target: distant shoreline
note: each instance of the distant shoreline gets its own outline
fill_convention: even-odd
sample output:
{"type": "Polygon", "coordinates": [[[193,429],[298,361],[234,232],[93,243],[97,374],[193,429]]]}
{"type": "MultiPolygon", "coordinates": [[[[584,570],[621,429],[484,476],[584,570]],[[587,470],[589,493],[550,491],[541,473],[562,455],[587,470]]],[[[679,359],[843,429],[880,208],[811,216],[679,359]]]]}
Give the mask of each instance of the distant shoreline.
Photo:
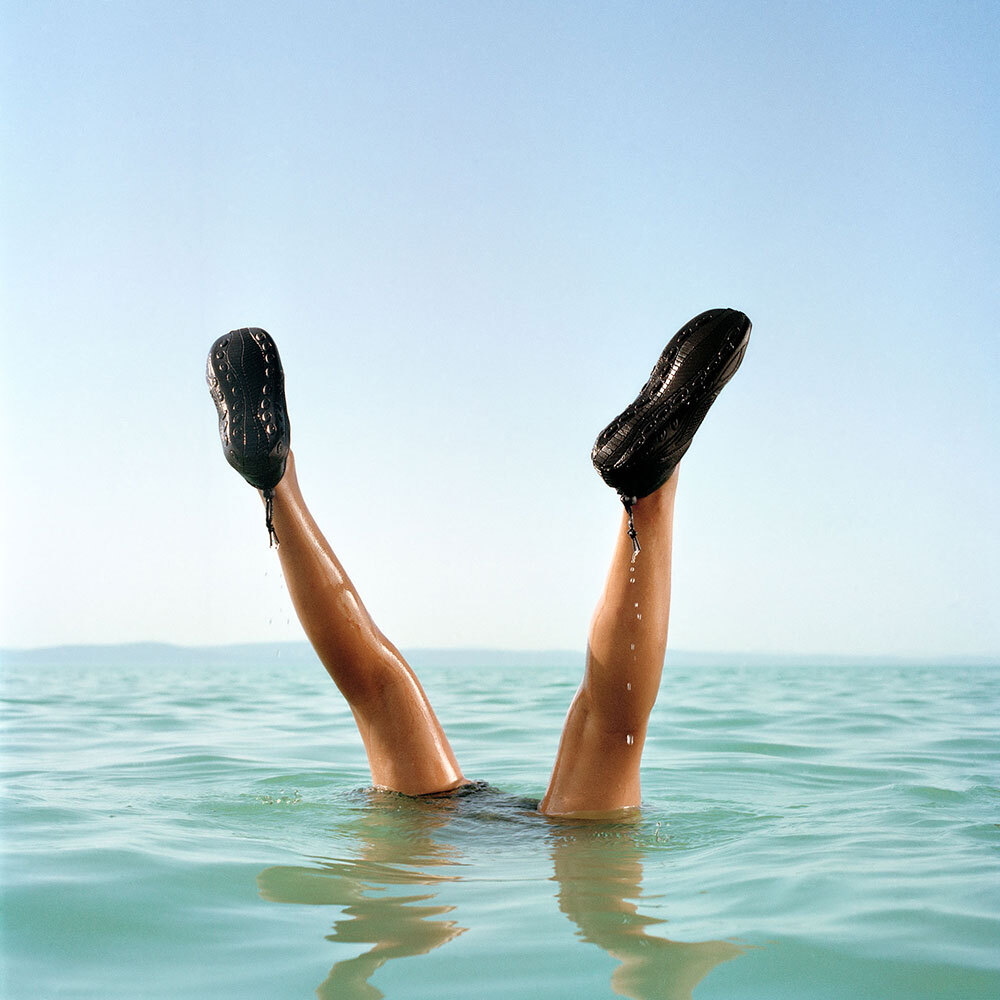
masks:
{"type": "MultiPolygon", "coordinates": [[[[279,661],[286,663],[316,662],[317,656],[307,642],[255,643],[203,646],[185,646],[153,642],[116,644],[68,645],[22,649],[0,649],[0,667],[35,666],[94,666],[114,664],[177,666],[263,666],[279,661]]],[[[1000,656],[901,656],[692,651],[688,650],[667,650],[666,667],[745,668],[794,667],[804,668],[907,667],[1000,668],[1000,656]]],[[[402,651],[414,668],[540,668],[583,667],[584,650],[514,650],[479,648],[411,648],[402,651]]]]}

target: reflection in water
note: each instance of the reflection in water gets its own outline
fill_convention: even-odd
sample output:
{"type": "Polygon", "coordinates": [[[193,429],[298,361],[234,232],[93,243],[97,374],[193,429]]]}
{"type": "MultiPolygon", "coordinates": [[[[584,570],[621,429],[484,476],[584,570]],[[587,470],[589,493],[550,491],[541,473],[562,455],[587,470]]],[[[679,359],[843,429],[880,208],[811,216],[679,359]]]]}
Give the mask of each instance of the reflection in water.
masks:
{"type": "Polygon", "coordinates": [[[434,899],[434,892],[411,895],[365,895],[370,891],[377,892],[380,886],[396,884],[431,884],[436,880],[419,872],[407,873],[388,866],[328,862],[318,869],[278,867],[267,869],[257,878],[261,893],[267,900],[342,906],[346,919],[337,920],[328,940],[346,943],[369,943],[375,946],[357,957],[336,963],[316,992],[319,998],[381,998],[384,994],[367,981],[387,960],[427,953],[457,937],[467,929],[450,920],[433,920],[453,910],[451,906],[415,905],[434,899]]]}
{"type": "Polygon", "coordinates": [[[610,978],[614,993],[639,1000],[689,1000],[696,985],[718,964],[741,955],[742,949],[727,941],[680,943],[646,933],[647,928],[665,921],[639,913],[635,901],[641,897],[643,848],[638,827],[619,824],[553,822],[536,815],[526,823],[524,801],[502,800],[494,791],[476,801],[448,799],[421,801],[372,792],[372,803],[350,830],[360,847],[359,860],[320,860],[316,867],[277,866],[263,870],[257,878],[262,898],[277,902],[339,906],[343,914],[326,940],[373,946],[356,957],[336,963],[316,992],[320,1000],[375,1000],[385,995],[368,981],[387,960],[430,953],[468,930],[454,919],[442,919],[456,908],[434,903],[436,885],[461,882],[462,855],[439,835],[452,820],[460,820],[462,839],[481,842],[484,851],[493,853],[503,820],[518,815],[518,826],[500,833],[549,842],[560,910],[577,926],[579,937],[602,948],[621,963],[610,978]]]}
{"type": "Polygon", "coordinates": [[[743,950],[729,941],[682,943],[647,934],[646,927],[666,921],[641,914],[633,901],[641,898],[642,855],[629,828],[616,827],[613,836],[591,824],[557,826],[552,839],[553,879],[559,883],[558,900],[560,909],[577,925],[580,938],[597,945],[622,963],[612,974],[611,985],[615,993],[638,1000],[689,1000],[696,985],[717,965],[740,955],[743,950]]]}
{"type": "Polygon", "coordinates": [[[434,840],[431,833],[446,824],[450,810],[447,799],[391,811],[378,810],[379,793],[373,793],[373,806],[356,825],[362,857],[360,861],[323,861],[318,868],[279,866],[266,869],[257,876],[261,897],[276,902],[341,906],[347,919],[337,920],[327,940],[346,943],[371,943],[373,947],[356,957],[336,963],[316,992],[320,1000],[377,1000],[385,995],[367,981],[389,959],[425,954],[453,940],[467,929],[451,920],[434,920],[452,911],[452,906],[417,905],[434,899],[434,891],[403,895],[384,892],[386,886],[429,886],[458,879],[458,875],[432,874],[424,869],[458,863],[455,848],[434,840]]]}

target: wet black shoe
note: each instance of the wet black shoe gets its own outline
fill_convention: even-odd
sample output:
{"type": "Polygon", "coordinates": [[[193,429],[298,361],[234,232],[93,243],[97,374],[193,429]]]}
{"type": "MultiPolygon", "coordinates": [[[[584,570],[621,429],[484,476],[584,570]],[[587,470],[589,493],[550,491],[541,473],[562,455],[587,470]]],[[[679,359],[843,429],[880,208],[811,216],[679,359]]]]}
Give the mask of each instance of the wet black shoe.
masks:
{"type": "Polygon", "coordinates": [[[272,522],[274,489],[284,475],[290,442],[290,429],[285,400],[283,371],[276,346],[268,333],[260,328],[241,328],[221,337],[213,344],[208,356],[206,378],[219,415],[219,430],[226,459],[250,484],[263,492],[266,502],[266,522],[272,544],[278,541],[272,522]]]}
{"type": "Polygon", "coordinates": [[[637,552],[638,546],[631,520],[631,505],[638,499],[652,493],[666,482],[689,447],[694,435],[718,394],[737,370],[745,352],[751,329],[750,320],[742,313],[728,308],[706,311],[690,321],[669,342],[637,398],[599,434],[592,451],[592,463],[608,485],[617,490],[629,514],[629,533],[637,552]]]}

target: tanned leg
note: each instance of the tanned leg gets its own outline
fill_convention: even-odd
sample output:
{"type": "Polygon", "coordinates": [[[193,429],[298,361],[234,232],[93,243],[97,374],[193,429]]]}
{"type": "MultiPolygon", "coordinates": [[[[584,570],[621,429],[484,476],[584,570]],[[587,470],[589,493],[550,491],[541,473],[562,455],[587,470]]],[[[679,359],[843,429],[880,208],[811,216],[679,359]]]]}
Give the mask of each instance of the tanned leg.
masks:
{"type": "Polygon", "coordinates": [[[591,627],[583,682],[569,709],[549,787],[539,806],[542,813],[553,815],[606,812],[640,805],[639,768],[649,716],[658,694],[666,645],[669,611],[673,512],[677,481],[677,470],[656,492],[635,502],[632,511],[641,549],[633,561],[633,549],[624,515],[603,595],[597,606],[591,627]]]}
{"type": "Polygon", "coordinates": [[[273,521],[283,573],[300,622],[319,657],[351,707],[365,746],[374,785],[413,795],[442,791],[461,785],[465,779],[425,693],[408,664],[372,621],[356,590],[306,506],[299,489],[293,456],[289,454],[286,472],[274,491],[273,521]]]}

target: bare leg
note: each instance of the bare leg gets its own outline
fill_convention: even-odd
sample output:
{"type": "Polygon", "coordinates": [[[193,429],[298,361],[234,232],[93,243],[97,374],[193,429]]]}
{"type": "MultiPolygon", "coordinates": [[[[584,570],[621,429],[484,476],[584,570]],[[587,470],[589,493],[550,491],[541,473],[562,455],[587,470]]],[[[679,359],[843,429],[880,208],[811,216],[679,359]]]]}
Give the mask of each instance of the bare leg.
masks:
{"type": "Polygon", "coordinates": [[[643,549],[632,562],[632,544],[622,523],[605,587],[591,623],[584,680],[569,709],[549,787],[538,808],[545,814],[596,813],[640,805],[639,768],[648,720],[658,692],[666,646],[669,611],[673,512],[677,481],[677,470],[660,489],[633,504],[634,523],[643,549]]]}
{"type": "Polygon", "coordinates": [[[416,676],[400,654],[375,625],[347,575],[307,509],[298,486],[293,455],[289,454],[286,472],[275,490],[273,522],[280,543],[278,551],[285,579],[300,622],[324,666],[349,703],[365,745],[374,784],[413,796],[457,787],[465,780],[441,727],[416,676]]]}

